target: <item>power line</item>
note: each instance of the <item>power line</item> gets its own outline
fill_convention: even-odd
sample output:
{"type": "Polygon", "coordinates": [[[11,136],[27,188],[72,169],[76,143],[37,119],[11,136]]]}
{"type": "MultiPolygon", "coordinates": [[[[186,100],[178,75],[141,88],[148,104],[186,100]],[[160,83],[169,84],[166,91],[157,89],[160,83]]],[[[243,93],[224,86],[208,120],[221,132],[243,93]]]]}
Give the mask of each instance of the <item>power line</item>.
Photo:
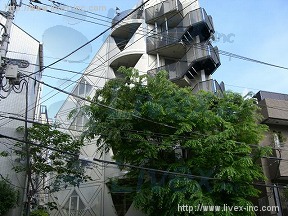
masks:
{"type": "MultiPolygon", "coordinates": [[[[266,62],[258,60],[243,56],[229,52],[221,50],[219,50],[220,54],[230,57],[236,58],[240,59],[257,63],[282,69],[288,70],[288,68],[286,67],[281,66],[266,62]]],[[[96,15],[100,15],[95,13],[94,13],[84,10],[73,7],[56,1],[54,1],[48,0],[51,2],[68,7],[88,13],[89,13],[96,15]]],[[[177,39],[179,38],[168,37],[165,35],[161,35],[165,38],[169,40],[173,39],[177,39]]],[[[76,12],[72,11],[69,11],[65,10],[68,12],[74,13],[76,12]]],[[[97,19],[97,18],[89,16],[85,15],[90,18],[94,18],[97,19]]],[[[84,15],[79,13],[75,13],[78,14],[79,15],[86,16],[84,15]]],[[[103,17],[108,18],[112,20],[112,18],[103,16],[103,17]]],[[[109,21],[99,19],[102,21],[107,22],[109,21]]],[[[65,11],[64,8],[63,10],[65,11]]],[[[143,27],[142,30],[144,29],[143,27]]],[[[48,4],[47,6],[49,6],[48,4]]]]}
{"type": "MultiPolygon", "coordinates": [[[[182,10],[186,9],[189,6],[195,2],[196,2],[196,0],[190,3],[184,8],[182,10]]],[[[110,59],[120,53],[121,51],[120,52],[111,57],[103,62],[102,63],[109,61],[109,59],[110,59]]],[[[132,43],[132,44],[131,43],[128,47],[134,44],[135,42],[139,41],[142,37],[140,38],[132,43]]],[[[91,71],[89,73],[93,72],[95,69],[99,68],[99,66],[95,68],[91,71]]],[[[62,58],[57,61],[56,62],[60,62],[63,58],[62,58]]],[[[57,94],[59,93],[54,94],[52,97],[49,98],[49,99],[56,95],[57,94]]],[[[173,18],[175,15],[169,18],[169,19],[173,18]]],[[[107,55],[111,52],[113,51],[111,50],[110,52],[105,55],[107,55]]],[[[117,24],[119,23],[115,23],[115,27],[117,24]]],[[[155,28],[150,31],[150,32],[154,30],[155,28]]],[[[49,94],[53,91],[49,91],[51,92],[47,94],[49,94]]],[[[38,73],[36,72],[38,71],[34,72],[34,73],[38,73]]],[[[133,12],[132,10],[131,15],[133,12]]],[[[131,14],[126,15],[128,16],[131,14]]],[[[113,48],[115,49],[118,47],[113,48]]],[[[138,6],[141,7],[141,6],[142,5],[138,6]]],[[[137,9],[138,8],[134,9],[137,10],[137,9]]],[[[125,18],[126,17],[122,18],[125,19],[125,18]]],[[[118,21],[121,22],[121,21],[122,20],[118,21]]],[[[53,63],[52,64],[56,63],[55,62],[53,63]]],[[[42,69],[43,70],[46,68],[42,69]]],[[[65,58],[67,57],[63,57],[65,58]]],[[[102,58],[101,56],[100,58],[102,58]]],[[[47,65],[46,67],[48,67],[47,65]]]]}
{"type": "MultiPolygon", "coordinates": [[[[133,133],[138,134],[151,135],[151,134],[144,131],[134,130],[124,130],[124,131],[133,133]]],[[[170,134],[158,133],[152,132],[152,133],[154,136],[163,137],[167,137],[171,136],[170,134]]],[[[250,146],[257,147],[264,147],[257,144],[249,144],[232,140],[232,141],[236,143],[243,144],[250,146]]],[[[19,118],[10,116],[6,117],[7,116],[0,115],[1,117],[8,118],[21,121],[26,121],[23,119],[19,118]]],[[[192,138],[193,137],[178,135],[172,135],[175,136],[179,139],[185,139],[187,140],[192,138]]],[[[56,127],[58,128],[68,130],[72,130],[80,133],[85,132],[82,130],[74,130],[69,128],[65,128],[58,126],[56,127]]],[[[283,148],[279,149],[280,148],[275,148],[271,147],[271,149],[288,151],[288,149],[283,148]]],[[[27,122],[32,123],[44,125],[41,123],[35,122],[34,120],[30,121],[30,120],[27,122]]],[[[204,136],[202,137],[209,136],[202,133],[197,133],[197,135],[204,136]]],[[[62,125],[66,125],[70,126],[73,124],[69,124],[59,123],[62,125]]],[[[75,125],[73,126],[87,128],[84,126],[75,125]]],[[[275,159],[271,157],[265,157],[263,158],[273,159],[275,159]]],[[[127,137],[123,137],[121,138],[125,138],[127,137]]],[[[11,114],[13,113],[8,113],[11,114]]],[[[137,141],[139,141],[138,139],[137,141]]]]}
{"type": "MultiPolygon", "coordinates": [[[[142,170],[167,174],[170,175],[174,175],[191,178],[194,179],[194,178],[212,180],[220,180],[222,179],[212,177],[197,175],[188,174],[170,171],[163,170],[134,165],[121,163],[112,161],[97,159],[99,158],[93,158],[93,161],[89,160],[84,156],[73,153],[55,148],[34,143],[35,142],[25,141],[15,138],[1,134],[0,133],[0,138],[4,138],[13,140],[19,142],[30,144],[30,145],[40,147],[65,154],[75,157],[82,161],[93,162],[91,163],[95,162],[98,164],[97,162],[115,165],[119,167],[125,167],[142,170]]],[[[267,187],[275,187],[279,188],[281,187],[279,186],[271,185],[256,183],[251,183],[253,184],[248,184],[246,185],[251,185],[267,187]]],[[[286,188],[285,186],[284,186],[280,188],[286,188]]]]}
{"type": "MultiPolygon", "coordinates": [[[[46,67],[52,70],[54,70],[61,71],[71,73],[83,76],[94,77],[99,78],[108,79],[110,80],[115,78],[105,78],[107,77],[91,74],[87,74],[87,75],[84,73],[79,72],[71,70],[59,68],[53,67],[48,67],[48,66],[46,67]]],[[[25,70],[21,70],[22,72],[33,73],[35,72],[33,72],[27,71],[25,70]]],[[[37,64],[32,64],[30,65],[39,66],[38,64],[37,64]]],[[[41,76],[45,76],[44,74],[41,76]]],[[[101,66],[104,67],[106,66],[101,66]]],[[[47,74],[46,76],[48,76],[47,74]]]]}
{"type": "MultiPolygon", "coordinates": [[[[70,56],[80,50],[84,47],[86,46],[103,35],[111,29],[122,22],[125,19],[136,11],[143,7],[144,5],[150,1],[151,0],[147,0],[139,6],[137,7],[121,19],[115,23],[110,27],[105,30],[99,34],[95,37],[90,40],[79,47],[65,56],[54,62],[48,65],[49,67],[54,65],[70,56]]],[[[42,71],[48,67],[42,67],[44,68],[33,73],[37,73],[42,71]]],[[[32,75],[31,73],[30,77],[32,75]]]]}
{"type": "Polygon", "coordinates": [[[37,144],[33,142],[29,141],[25,141],[12,137],[1,134],[0,133],[0,138],[3,138],[10,139],[15,141],[24,143],[29,144],[33,146],[44,148],[53,151],[60,152],[60,153],[69,155],[79,159],[83,161],[92,162],[94,161],[104,163],[114,164],[114,165],[126,167],[139,169],[142,170],[157,172],[173,175],[177,175],[182,176],[193,178],[207,179],[214,180],[221,180],[219,179],[210,177],[194,175],[168,171],[144,167],[121,163],[93,158],[93,161],[91,161],[84,158],[86,157],[80,158],[79,157],[79,155],[71,152],[61,150],[53,147],[45,146],[41,144],[37,144]]]}
{"type": "MultiPolygon", "coordinates": [[[[58,2],[54,1],[47,0],[53,3],[54,5],[51,5],[46,4],[39,1],[35,2],[36,3],[44,5],[48,7],[51,7],[57,9],[55,10],[60,10],[72,13],[78,15],[90,18],[96,20],[108,23],[110,24],[110,21],[98,18],[84,14],[83,14],[76,12],[75,11],[82,11],[86,13],[88,12],[78,8],[71,7],[76,10],[74,11],[71,11],[66,10],[60,6],[61,5],[65,6],[64,5],[58,2]],[[59,6],[54,6],[57,5],[59,6]]],[[[101,15],[104,18],[109,18],[109,17],[101,15]]],[[[95,15],[100,16],[99,14],[93,13],[95,15]]],[[[66,6],[69,7],[71,6],[66,6]]]]}
{"type": "MultiPolygon", "coordinates": [[[[121,51],[120,52],[111,57],[103,62],[101,63],[104,63],[108,61],[113,57],[119,54],[121,51]]],[[[189,6],[195,2],[196,2],[196,0],[190,3],[184,8],[182,10],[186,9],[189,6]]],[[[129,45],[128,47],[131,46],[142,38],[143,36],[142,37],[138,39],[129,45]]],[[[58,62],[60,62],[63,58],[62,58],[56,61],[56,62],[52,63],[52,65],[57,63],[58,62]]],[[[118,23],[122,22],[120,21],[124,19],[127,17],[122,17],[124,18],[122,19],[116,23],[115,22],[115,27],[118,23]]],[[[88,74],[92,72],[99,67],[99,66],[95,68],[88,73],[88,74]]],[[[133,11],[126,16],[128,17],[129,15],[133,13],[133,11]]],[[[173,16],[168,19],[172,19],[175,15],[173,15],[173,16]]],[[[47,66],[46,67],[46,68],[51,66],[51,64],[47,66]]],[[[141,8],[141,4],[140,6],[138,8],[141,8]]],[[[154,30],[152,28],[152,30],[150,32],[154,30]]],[[[69,57],[67,56],[65,57],[64,58],[69,57]]],[[[36,72],[38,71],[34,72],[34,73],[38,73],[36,72]]],[[[115,49],[118,47],[113,48],[115,49]]],[[[136,8],[136,9],[134,11],[138,9],[136,8]]],[[[101,35],[103,33],[102,31],[101,35]]],[[[97,38],[99,36],[98,34],[97,38]]],[[[87,41],[86,45],[88,43],[87,41]]],[[[85,46],[85,45],[86,44],[82,45],[85,46]]],[[[113,50],[109,51],[112,52],[112,51],[113,50]]],[[[108,54],[109,53],[105,54],[108,55],[108,54]]],[[[150,0],[146,1],[147,2],[150,0]]],[[[113,25],[112,28],[114,27],[113,25]]],[[[32,75],[31,73],[30,76],[32,75]]],[[[56,95],[55,93],[54,96],[56,95]]],[[[144,2],[143,4],[145,4],[144,2]]],[[[69,56],[70,54],[71,54],[70,52],[69,56]]]]}
{"type": "Polygon", "coordinates": [[[112,20],[113,18],[108,17],[100,14],[85,10],[84,10],[80,8],[72,7],[74,6],[67,5],[63,3],[51,0],[47,0],[53,3],[54,4],[56,4],[71,8],[76,10],[85,12],[91,14],[104,18],[107,18],[112,20]]]}
{"type": "MultiPolygon", "coordinates": [[[[86,98],[84,98],[78,95],[71,93],[68,92],[51,85],[46,83],[42,81],[40,81],[34,78],[30,77],[31,79],[35,80],[35,81],[47,86],[53,89],[57,90],[66,94],[74,97],[77,98],[81,99],[87,102],[95,104],[101,107],[109,109],[120,112],[128,112],[123,110],[122,110],[106,105],[102,104],[98,102],[92,101],[86,98]]],[[[163,123],[157,122],[150,119],[144,118],[135,114],[131,113],[129,114],[134,117],[148,122],[166,127],[172,129],[177,129],[176,127],[163,123]]],[[[195,132],[190,132],[192,133],[205,136],[209,136],[207,135],[195,132]]],[[[247,143],[237,142],[236,140],[236,143],[242,144],[246,144],[247,143]]],[[[260,145],[254,145],[258,147],[260,145]]]]}
{"type": "MultiPolygon", "coordinates": [[[[112,80],[116,78],[109,78],[102,76],[95,75],[87,73],[82,73],[71,70],[64,69],[52,67],[48,67],[49,69],[61,71],[82,75],[81,79],[84,76],[88,76],[100,78],[108,80],[112,80]]],[[[259,105],[257,106],[264,107],[279,110],[284,111],[288,111],[288,109],[287,109],[280,107],[270,106],[257,104],[259,105]]],[[[70,81],[74,83],[79,83],[79,79],[74,81],[74,80],[59,78],[47,75],[41,75],[44,76],[57,79],[62,80],[70,81]]],[[[26,71],[24,70],[20,70],[23,72],[30,73],[34,73],[32,72],[26,71]]],[[[40,65],[34,64],[31,65],[39,66],[40,65]]],[[[99,87],[99,86],[92,85],[92,86],[99,87]]],[[[143,71],[138,71],[141,72],[146,73],[143,71]]],[[[229,84],[225,84],[227,83],[224,84],[229,86],[229,84]]],[[[248,87],[242,87],[245,88],[250,88],[248,87]]],[[[189,63],[188,61],[185,62],[189,63]]],[[[191,61],[190,63],[192,63],[191,61]]],[[[230,86],[232,86],[231,84],[230,86]]]]}
{"type": "MultiPolygon", "coordinates": [[[[28,7],[37,9],[38,10],[45,11],[45,12],[61,16],[71,18],[82,21],[89,23],[90,23],[103,26],[107,27],[111,27],[108,25],[99,23],[92,21],[79,18],[68,15],[55,12],[50,10],[46,10],[42,8],[35,5],[28,5],[24,3],[21,3],[24,5],[28,7]]],[[[40,4],[47,5],[43,3],[42,3],[40,4]]],[[[49,6],[53,7],[54,6],[48,5],[49,6]]]]}
{"type": "MultiPolygon", "coordinates": [[[[219,50],[219,53],[223,55],[231,57],[240,59],[244,60],[258,63],[263,64],[270,66],[279,68],[284,69],[288,69],[288,68],[281,66],[265,62],[257,60],[243,56],[238,55],[233,53],[221,50],[219,50]]],[[[57,2],[53,1],[51,2],[56,3],[58,4],[67,6],[67,5],[57,2]]],[[[40,2],[39,2],[41,4],[45,4],[40,2]]],[[[52,6],[50,7],[56,7],[54,6],[50,5],[52,6]]],[[[170,39],[172,38],[167,38],[170,39]]]]}
{"type": "MultiPolygon", "coordinates": [[[[140,7],[149,1],[151,0],[149,0],[147,1],[138,7],[126,16],[124,17],[116,23],[115,23],[113,27],[113,25],[108,29],[107,29],[103,32],[94,38],[83,45],[77,49],[75,50],[71,53],[64,57],[59,59],[55,62],[49,65],[50,66],[55,64],[63,60],[74,53],[75,52],[76,52],[83,47],[86,46],[86,45],[99,37],[111,28],[112,28],[118,24],[127,17],[135,11],[139,9],[137,8],[142,8],[140,7]]],[[[40,71],[36,71],[32,74],[37,73],[40,71]]],[[[46,68],[43,68],[40,70],[41,71],[45,69],[46,68]]],[[[57,93],[55,94],[53,95],[55,96],[57,94],[59,94],[57,93]]],[[[105,54],[108,55],[108,54],[109,53],[105,54]]],[[[50,94],[52,91],[49,93],[50,94]]],[[[116,46],[115,48],[117,48],[116,46]]],[[[32,75],[31,73],[30,75],[32,75]]]]}
{"type": "MultiPolygon", "coordinates": [[[[79,80],[77,79],[78,80],[73,80],[64,78],[54,77],[56,76],[45,75],[43,74],[42,76],[54,79],[60,80],[67,81],[77,84],[79,84],[79,80]]],[[[102,87],[96,85],[90,84],[89,85],[91,86],[99,89],[100,88],[102,87]]],[[[30,72],[30,74],[34,72],[31,72],[23,70],[19,70],[19,71],[24,72],[29,74],[30,72]]],[[[111,80],[113,78],[104,78],[102,79],[107,79],[111,80]]],[[[92,76],[95,77],[97,76],[92,76]]],[[[59,70],[58,68],[57,70],[59,70]]],[[[63,71],[62,69],[61,71],[63,71]]]]}

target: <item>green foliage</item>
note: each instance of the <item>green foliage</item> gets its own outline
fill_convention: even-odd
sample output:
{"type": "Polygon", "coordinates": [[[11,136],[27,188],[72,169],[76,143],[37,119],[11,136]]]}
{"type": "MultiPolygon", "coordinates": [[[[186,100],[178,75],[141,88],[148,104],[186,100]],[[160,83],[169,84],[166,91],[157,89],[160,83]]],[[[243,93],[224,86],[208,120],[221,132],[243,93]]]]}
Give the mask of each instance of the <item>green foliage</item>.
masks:
{"type": "Polygon", "coordinates": [[[6,214],[9,210],[17,205],[18,197],[19,194],[17,190],[15,189],[10,185],[8,180],[6,180],[2,179],[1,181],[0,179],[0,214],[1,216],[6,214]]]}
{"type": "MultiPolygon", "coordinates": [[[[270,150],[254,147],[249,144],[257,144],[263,137],[263,133],[267,130],[266,126],[258,124],[260,117],[257,107],[253,99],[245,98],[235,93],[227,92],[220,96],[207,92],[203,92],[193,95],[190,88],[181,88],[167,80],[167,73],[163,71],[152,77],[144,75],[140,76],[138,72],[131,68],[119,68],[126,78],[112,80],[106,83],[103,89],[97,91],[91,105],[83,107],[82,111],[89,115],[88,130],[82,135],[86,138],[92,139],[97,137],[97,144],[100,151],[113,150],[115,160],[124,163],[187,174],[211,177],[209,178],[196,178],[141,171],[136,169],[129,169],[126,178],[138,179],[137,192],[134,199],[136,206],[149,215],[185,215],[185,213],[177,212],[177,205],[185,204],[194,205],[198,204],[223,206],[225,204],[232,206],[251,204],[249,200],[259,194],[252,184],[253,182],[264,178],[261,168],[256,162],[261,156],[269,154],[270,150]]],[[[251,212],[233,212],[233,215],[251,215],[251,212]]],[[[203,214],[198,212],[197,216],[203,214]]]]}
{"type": "Polygon", "coordinates": [[[31,212],[30,216],[49,216],[49,214],[46,210],[38,209],[39,210],[35,210],[31,212]]]}
{"type": "Polygon", "coordinates": [[[0,157],[5,157],[9,156],[9,153],[6,151],[1,151],[0,153],[0,157]]]}
{"type": "MultiPolygon", "coordinates": [[[[85,174],[85,168],[78,159],[78,155],[82,146],[84,145],[82,139],[76,139],[71,136],[56,129],[51,125],[46,125],[34,124],[32,128],[28,128],[28,141],[38,144],[41,146],[31,145],[26,145],[22,143],[17,143],[15,152],[22,161],[26,161],[27,153],[30,157],[30,164],[29,168],[25,163],[20,163],[13,168],[17,172],[25,172],[30,174],[32,178],[35,177],[35,182],[39,179],[46,181],[45,188],[42,183],[38,184],[31,183],[31,192],[33,196],[39,191],[48,193],[58,191],[69,186],[78,186],[83,182],[87,181],[91,178],[85,174]],[[50,150],[45,148],[46,146],[53,149],[57,149],[59,151],[50,150]]],[[[19,127],[18,132],[24,132],[19,127]]]]}

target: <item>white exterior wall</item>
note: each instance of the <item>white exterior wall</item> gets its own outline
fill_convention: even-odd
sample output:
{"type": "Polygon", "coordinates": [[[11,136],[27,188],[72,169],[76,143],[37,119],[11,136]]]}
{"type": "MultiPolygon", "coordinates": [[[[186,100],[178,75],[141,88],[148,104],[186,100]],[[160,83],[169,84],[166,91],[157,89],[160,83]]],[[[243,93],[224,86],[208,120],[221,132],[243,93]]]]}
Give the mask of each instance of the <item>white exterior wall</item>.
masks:
{"type": "MultiPolygon", "coordinates": [[[[108,80],[115,77],[114,70],[109,66],[112,64],[118,61],[118,60],[132,54],[141,56],[134,67],[141,72],[147,72],[147,70],[157,67],[157,60],[156,55],[148,55],[146,52],[146,33],[155,27],[152,25],[147,25],[144,19],[132,20],[130,19],[112,29],[112,33],[119,28],[125,27],[126,24],[137,23],[141,24],[134,35],[133,34],[122,52],[115,42],[114,38],[110,35],[106,40],[95,56],[91,63],[87,68],[82,77],[88,81],[93,86],[93,90],[89,93],[90,97],[93,97],[96,89],[103,87],[108,80]]],[[[82,184],[79,188],[67,188],[67,189],[51,195],[50,199],[54,201],[58,204],[59,211],[52,212],[51,215],[62,216],[69,214],[68,206],[72,196],[78,196],[84,206],[79,212],[84,216],[89,215],[98,216],[115,216],[117,215],[110,192],[106,184],[109,178],[124,175],[114,166],[109,166],[102,164],[93,164],[87,169],[87,173],[91,175],[94,181],[82,184]]],[[[67,130],[63,130],[75,136],[79,135],[78,131],[70,130],[74,120],[68,120],[67,116],[71,110],[81,105],[81,101],[72,96],[68,96],[66,100],[56,115],[56,120],[67,130]]],[[[101,156],[97,151],[95,141],[87,142],[86,147],[82,151],[83,156],[89,158],[98,158],[110,161],[112,160],[112,151],[105,155],[101,156]]],[[[144,214],[135,209],[132,204],[125,216],[140,216],[144,214]]],[[[183,12],[185,13],[199,7],[198,0],[191,7],[183,12]]],[[[145,8],[149,7],[161,1],[156,0],[150,2],[145,8]]],[[[160,66],[165,64],[164,58],[160,57],[160,66]]],[[[75,93],[76,85],[72,92],[75,93]]],[[[129,58],[126,59],[128,65],[129,58]]],[[[186,2],[185,0],[181,0],[181,2],[186,2]]]]}
{"type": "MultiPolygon", "coordinates": [[[[40,56],[40,43],[35,39],[14,24],[11,29],[11,35],[8,50],[13,52],[7,52],[7,57],[10,58],[27,60],[31,65],[25,69],[18,69],[24,71],[35,72],[40,69],[39,65],[43,63],[42,54],[40,56]],[[18,52],[20,53],[13,53],[18,52]],[[26,54],[19,54],[24,53],[26,54]]],[[[10,211],[9,215],[13,216],[20,215],[23,199],[23,191],[25,187],[25,173],[16,174],[13,168],[17,163],[15,154],[6,158],[0,157],[0,173],[4,178],[8,178],[20,193],[19,202],[20,207],[18,207],[10,211]]],[[[12,92],[6,99],[0,99],[0,114],[6,116],[12,116],[24,119],[25,115],[25,104],[26,89],[24,85],[23,91],[19,93],[12,92]]],[[[28,119],[33,121],[36,115],[36,108],[41,90],[38,82],[31,80],[29,81],[28,98],[28,119]]],[[[0,133],[12,137],[23,139],[23,134],[16,133],[16,128],[24,125],[24,121],[13,120],[5,118],[0,118],[0,133]]],[[[13,148],[15,142],[8,139],[0,138],[0,151],[6,151],[11,152],[11,148],[13,148]]],[[[40,73],[33,75],[34,78],[41,79],[40,73]]],[[[5,24],[6,20],[2,17],[0,17],[0,23],[5,24]]],[[[29,72],[23,72],[27,74],[29,72]]]]}

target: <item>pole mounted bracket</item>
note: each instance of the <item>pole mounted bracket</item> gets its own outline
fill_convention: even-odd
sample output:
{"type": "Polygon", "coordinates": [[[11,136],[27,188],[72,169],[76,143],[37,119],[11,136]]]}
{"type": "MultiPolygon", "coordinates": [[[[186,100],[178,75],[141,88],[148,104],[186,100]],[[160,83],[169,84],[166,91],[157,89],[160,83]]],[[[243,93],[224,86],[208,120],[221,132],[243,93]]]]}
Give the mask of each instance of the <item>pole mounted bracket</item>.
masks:
{"type": "Polygon", "coordinates": [[[6,63],[9,65],[16,65],[20,68],[28,68],[30,64],[27,60],[18,59],[6,58],[4,59],[6,59],[6,63]]]}

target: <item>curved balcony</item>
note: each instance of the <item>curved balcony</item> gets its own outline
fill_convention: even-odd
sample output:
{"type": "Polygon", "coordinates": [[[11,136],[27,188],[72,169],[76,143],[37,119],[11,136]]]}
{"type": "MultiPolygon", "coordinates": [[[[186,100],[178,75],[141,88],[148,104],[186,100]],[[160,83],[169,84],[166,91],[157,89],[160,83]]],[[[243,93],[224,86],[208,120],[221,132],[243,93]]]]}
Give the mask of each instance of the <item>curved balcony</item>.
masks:
{"type": "Polygon", "coordinates": [[[147,53],[150,54],[156,55],[157,53],[161,56],[166,57],[171,57],[179,59],[184,55],[186,50],[184,45],[185,44],[181,43],[180,37],[181,38],[183,34],[183,28],[174,28],[164,33],[160,33],[157,35],[153,35],[146,38],[146,41],[147,53]]]}
{"type": "Polygon", "coordinates": [[[184,55],[183,50],[183,44],[189,44],[194,42],[196,36],[199,36],[201,42],[208,40],[213,33],[215,32],[213,27],[212,18],[208,16],[205,10],[201,8],[199,8],[188,13],[184,18],[178,25],[177,27],[161,33],[147,37],[147,54],[155,54],[157,53],[162,56],[180,58],[184,55]]]}
{"type": "Polygon", "coordinates": [[[220,65],[220,60],[217,46],[213,48],[211,44],[200,44],[196,45],[190,47],[186,54],[181,60],[171,64],[162,66],[148,71],[148,74],[152,75],[156,73],[161,70],[165,70],[168,72],[170,80],[182,86],[184,85],[183,82],[190,86],[190,80],[194,78],[200,71],[204,70],[206,75],[211,75],[220,65]]]}
{"type": "Polygon", "coordinates": [[[200,42],[202,42],[208,40],[215,31],[214,28],[212,18],[211,16],[207,14],[204,8],[199,8],[197,9],[192,11],[187,14],[186,15],[182,21],[177,25],[187,29],[186,30],[181,39],[184,41],[190,42],[192,38],[197,37],[195,36],[200,36],[200,42]]]}
{"type": "Polygon", "coordinates": [[[191,46],[186,55],[183,59],[187,59],[186,60],[188,64],[188,70],[190,70],[193,72],[186,74],[189,78],[193,78],[193,74],[195,71],[197,72],[203,70],[204,70],[206,75],[210,75],[213,74],[216,69],[221,65],[220,61],[219,52],[217,47],[213,47],[210,43],[206,44],[198,44],[191,46]],[[191,77],[190,75],[192,73],[191,77]]]}
{"type": "MultiPolygon", "coordinates": [[[[139,9],[138,9],[127,17],[125,19],[124,23],[130,20],[141,19],[143,19],[143,10],[139,9]]],[[[134,10],[132,9],[128,9],[130,10],[126,10],[118,14],[113,18],[112,22],[112,26],[116,25],[117,21],[118,22],[134,10]]]]}
{"type": "Polygon", "coordinates": [[[114,39],[119,49],[122,51],[133,36],[141,24],[142,23],[143,15],[143,10],[139,9],[131,14],[127,17],[126,17],[124,21],[115,26],[114,25],[134,10],[127,10],[120,13],[117,16],[116,15],[112,21],[112,26],[114,26],[112,29],[111,35],[114,39]]]}
{"type": "Polygon", "coordinates": [[[136,53],[125,54],[127,55],[118,56],[111,62],[110,66],[113,70],[116,77],[121,77],[124,75],[118,72],[118,68],[121,66],[124,66],[128,68],[131,67],[135,67],[135,66],[143,54],[144,53],[138,53],[134,52],[136,53]]]}
{"type": "Polygon", "coordinates": [[[197,83],[192,89],[192,93],[196,94],[197,92],[202,91],[208,91],[214,93],[214,94],[223,95],[224,91],[225,91],[225,87],[223,81],[220,85],[216,80],[211,79],[210,80],[202,81],[197,83]]]}
{"type": "Polygon", "coordinates": [[[150,24],[154,24],[155,22],[159,24],[165,23],[165,19],[170,19],[169,25],[170,24],[172,26],[176,26],[181,20],[183,18],[182,13],[180,13],[183,9],[182,5],[179,0],[167,0],[150,7],[145,10],[145,19],[146,23],[150,24]],[[174,17],[173,18],[173,19],[170,18],[174,17]]]}

